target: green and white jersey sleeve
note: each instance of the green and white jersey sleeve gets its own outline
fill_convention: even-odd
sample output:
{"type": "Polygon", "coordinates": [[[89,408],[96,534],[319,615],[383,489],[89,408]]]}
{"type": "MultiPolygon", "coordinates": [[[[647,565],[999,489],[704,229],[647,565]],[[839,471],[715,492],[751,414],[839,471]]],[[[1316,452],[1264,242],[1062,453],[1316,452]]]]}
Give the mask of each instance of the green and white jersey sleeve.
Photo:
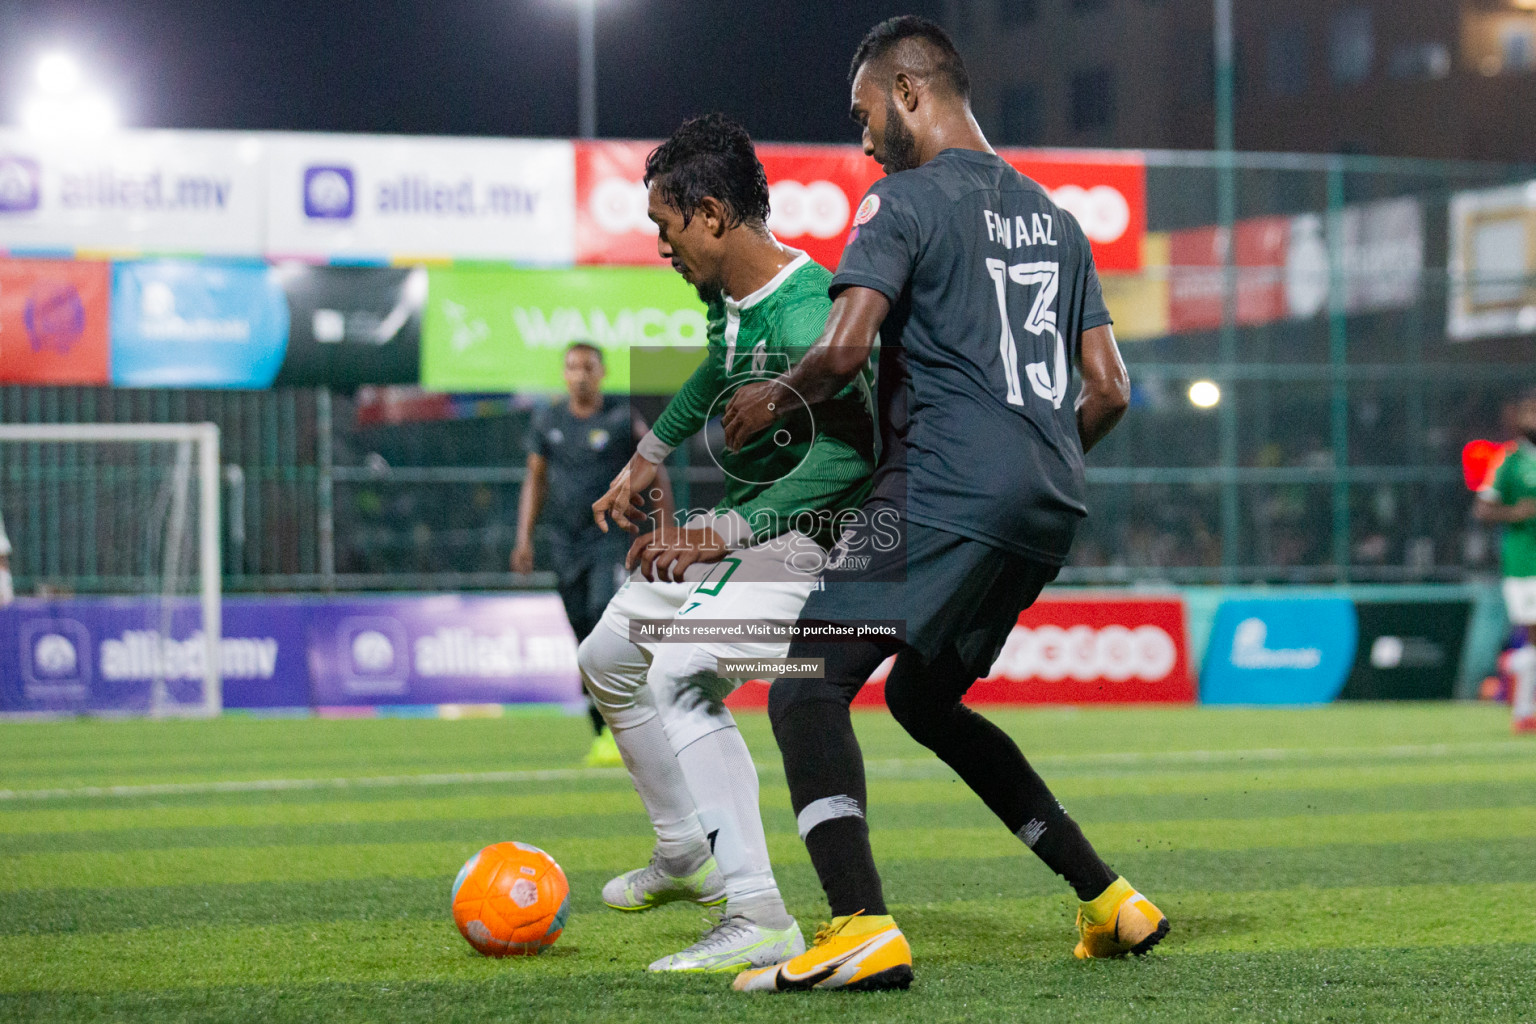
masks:
{"type": "MultiPolygon", "coordinates": [[[[720,450],[712,453],[726,475],[725,496],[712,515],[713,528],[732,546],[747,546],[796,527],[828,545],[835,539],[834,520],[837,512],[858,507],[866,495],[875,460],[875,433],[870,373],[867,367],[845,389],[810,412],[795,411],[735,452],[720,450]]],[[[710,304],[708,348],[705,359],[666,408],[638,449],[647,458],[658,462],[724,411],[732,393],[745,382],[785,374],[818,341],[831,309],[828,287],[832,275],[802,253],[762,288],[738,302],[727,298],[710,304]]]]}
{"type": "MultiPolygon", "coordinates": [[[[1503,505],[1514,505],[1527,498],[1536,499],[1536,446],[1523,438],[1500,466],[1491,484],[1480,493],[1480,499],[1503,505]]],[[[1502,567],[1504,576],[1511,578],[1536,578],[1536,519],[1523,522],[1504,524],[1502,540],[1502,567]]]]}

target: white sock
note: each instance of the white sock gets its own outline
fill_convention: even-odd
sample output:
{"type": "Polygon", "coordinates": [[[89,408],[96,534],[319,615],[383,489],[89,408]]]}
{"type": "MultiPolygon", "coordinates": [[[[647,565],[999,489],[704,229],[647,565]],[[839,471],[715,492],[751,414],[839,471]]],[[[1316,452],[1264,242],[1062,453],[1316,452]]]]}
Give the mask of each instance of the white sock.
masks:
{"type": "Polygon", "coordinates": [[[698,869],[709,856],[708,840],[695,811],[693,800],[653,701],[644,690],[648,661],[640,648],[601,625],[582,644],[577,657],[587,687],[607,723],[656,833],[659,864],[671,875],[687,875],[698,869]]]}
{"type": "Polygon", "coordinates": [[[709,733],[676,752],[694,800],[701,825],[713,838],[715,856],[725,881],[729,911],[744,914],[756,923],[771,928],[787,928],[792,921],[784,907],[772,873],[760,811],[758,779],[752,759],[738,728],[733,724],[709,733]]]}
{"type": "Polygon", "coordinates": [[[709,842],[700,817],[696,811],[692,795],[659,718],[652,716],[648,721],[626,728],[609,727],[652,824],[657,839],[656,850],[661,865],[668,873],[680,876],[690,874],[701,866],[710,854],[709,842]]]}
{"type": "Polygon", "coordinates": [[[1527,644],[1514,652],[1508,661],[1514,677],[1514,690],[1512,704],[1513,717],[1518,720],[1536,716],[1536,646],[1527,644]]]}

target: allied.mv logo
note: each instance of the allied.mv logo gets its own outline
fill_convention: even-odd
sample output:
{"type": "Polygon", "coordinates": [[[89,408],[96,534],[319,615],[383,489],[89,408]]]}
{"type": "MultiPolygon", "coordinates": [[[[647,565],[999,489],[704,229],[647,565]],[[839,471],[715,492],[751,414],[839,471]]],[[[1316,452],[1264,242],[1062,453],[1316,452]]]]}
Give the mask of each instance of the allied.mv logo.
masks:
{"type": "Polygon", "coordinates": [[[40,205],[40,175],[38,163],[30,158],[0,155],[0,213],[17,213],[35,211],[40,205]]]}
{"type": "Polygon", "coordinates": [[[78,663],[78,653],[73,643],[67,638],[57,633],[46,633],[36,638],[32,652],[34,673],[41,678],[65,678],[72,677],[76,674],[78,663]]]}
{"type": "Polygon", "coordinates": [[[312,166],[305,169],[303,185],[304,215],[311,219],[338,220],[350,219],[355,213],[355,181],[352,169],[346,166],[312,166]]]}

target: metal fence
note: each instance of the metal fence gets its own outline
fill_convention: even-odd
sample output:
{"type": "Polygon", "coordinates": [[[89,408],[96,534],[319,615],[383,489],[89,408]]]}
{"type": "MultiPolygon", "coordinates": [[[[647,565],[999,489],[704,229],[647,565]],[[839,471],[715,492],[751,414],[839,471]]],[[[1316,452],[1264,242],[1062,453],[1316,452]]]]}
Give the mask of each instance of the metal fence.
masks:
{"type": "MultiPolygon", "coordinates": [[[[1135,389],[1131,414],[1089,458],[1090,516],[1063,579],[1072,582],[1334,582],[1460,581],[1494,571],[1494,536],[1473,521],[1459,466],[1461,447],[1470,439],[1509,437],[1504,405],[1536,377],[1530,336],[1452,340],[1447,330],[1454,194],[1536,177],[1531,169],[1362,158],[1243,155],[1148,153],[1148,259],[1141,273],[1105,278],[1135,389]],[[1186,390],[1197,379],[1214,382],[1223,396],[1212,409],[1192,405],[1186,390]],[[1264,231],[1284,229],[1288,241],[1278,250],[1264,231]]],[[[507,572],[531,401],[499,403],[492,414],[439,422],[369,425],[353,396],[319,390],[212,392],[0,387],[0,422],[215,422],[223,437],[226,590],[463,589],[549,586],[550,576],[520,577],[507,572]]],[[[58,468],[7,461],[0,447],[0,506],[18,544],[13,566],[23,591],[43,584],[84,593],[109,589],[107,569],[48,550],[49,523],[79,511],[49,498],[58,468]]],[[[699,507],[719,497],[719,474],[698,443],[675,455],[680,506],[699,507]]]]}

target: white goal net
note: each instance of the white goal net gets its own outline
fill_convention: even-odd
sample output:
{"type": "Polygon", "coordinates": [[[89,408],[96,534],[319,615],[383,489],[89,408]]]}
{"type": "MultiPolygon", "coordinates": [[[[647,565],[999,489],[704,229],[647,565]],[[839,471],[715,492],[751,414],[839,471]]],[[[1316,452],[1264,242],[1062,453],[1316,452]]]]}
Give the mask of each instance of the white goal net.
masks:
{"type": "Polygon", "coordinates": [[[0,509],[12,546],[11,563],[20,600],[17,629],[24,698],[45,709],[161,715],[217,714],[221,709],[221,577],[218,428],[206,424],[0,424],[0,509]]]}

